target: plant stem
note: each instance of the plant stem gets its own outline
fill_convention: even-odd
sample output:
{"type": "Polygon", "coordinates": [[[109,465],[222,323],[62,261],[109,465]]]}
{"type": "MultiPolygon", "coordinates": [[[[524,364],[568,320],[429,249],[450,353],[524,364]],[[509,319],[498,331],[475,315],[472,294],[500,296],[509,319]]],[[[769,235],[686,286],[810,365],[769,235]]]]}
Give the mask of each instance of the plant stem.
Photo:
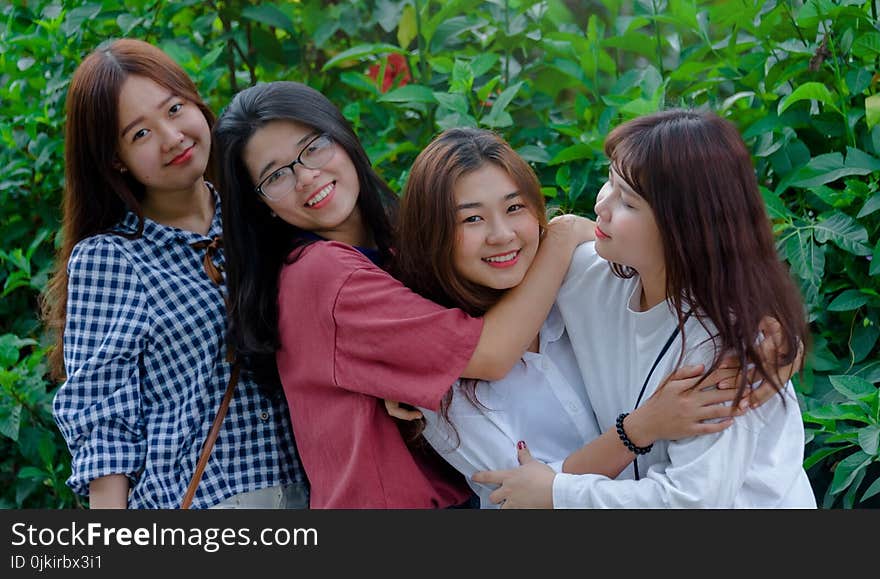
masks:
{"type": "Polygon", "coordinates": [[[657,48],[658,66],[661,77],[665,76],[663,64],[662,41],[660,33],[659,22],[657,19],[658,13],[657,2],[656,0],[652,0],[653,11],[654,19],[653,19],[657,48]]]}

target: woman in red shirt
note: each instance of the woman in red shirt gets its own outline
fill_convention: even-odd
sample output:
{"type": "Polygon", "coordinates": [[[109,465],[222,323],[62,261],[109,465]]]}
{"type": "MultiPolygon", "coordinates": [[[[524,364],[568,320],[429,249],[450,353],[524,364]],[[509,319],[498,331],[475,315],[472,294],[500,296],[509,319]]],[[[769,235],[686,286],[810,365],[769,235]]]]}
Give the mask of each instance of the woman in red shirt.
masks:
{"type": "Polygon", "coordinates": [[[235,97],[213,128],[223,201],[232,340],[240,355],[257,371],[278,371],[289,404],[298,450],[311,485],[312,508],[444,508],[464,502],[471,494],[464,480],[427,449],[409,448],[394,419],[387,414],[382,398],[435,409],[458,377],[492,380],[505,376],[533,340],[550,309],[576,244],[593,238],[593,222],[570,214],[550,221],[527,278],[480,318],[438,305],[410,291],[382,268],[389,262],[397,199],[374,171],[361,144],[339,110],[320,93],[297,82],[274,82],[245,89],[235,97]]]}

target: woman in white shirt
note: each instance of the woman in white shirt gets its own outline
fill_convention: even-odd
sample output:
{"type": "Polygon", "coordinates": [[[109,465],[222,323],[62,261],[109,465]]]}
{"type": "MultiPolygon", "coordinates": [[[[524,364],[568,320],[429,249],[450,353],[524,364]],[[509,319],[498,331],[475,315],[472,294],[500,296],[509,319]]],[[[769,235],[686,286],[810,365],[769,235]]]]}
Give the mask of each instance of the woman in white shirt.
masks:
{"type": "MultiPolygon", "coordinates": [[[[600,428],[615,427],[638,460],[617,479],[580,469],[577,453],[565,463],[565,472],[559,474],[522,453],[523,467],[501,472],[478,473],[474,478],[485,484],[501,484],[490,499],[507,507],[595,507],[815,508],[815,499],[803,467],[804,432],[799,408],[791,383],[778,378],[776,368],[794,360],[808,332],[799,293],[778,257],[748,151],[735,126],[710,112],[672,110],[638,118],[613,130],[604,146],[611,163],[610,177],[597,202],[597,241],[579,247],[557,300],[600,428]],[[743,367],[753,366],[772,383],[779,395],[717,434],[655,442],[641,439],[630,427],[631,413],[660,385],[660,377],[684,364],[702,363],[711,372],[724,356],[732,355],[743,367]],[[782,354],[776,361],[761,355],[763,319],[779,320],[773,338],[782,354]]],[[[742,376],[737,383],[737,401],[749,391],[749,380],[742,376]]]]}
{"type": "MultiPolygon", "coordinates": [[[[458,307],[475,317],[483,314],[505,291],[519,284],[535,255],[546,220],[540,186],[530,166],[493,132],[473,129],[450,129],[439,136],[420,154],[412,168],[402,200],[395,274],[409,287],[446,307],[458,307]]],[[[559,309],[554,308],[519,365],[500,381],[460,380],[445,398],[438,414],[423,408],[424,422],[423,436],[451,465],[464,474],[487,508],[492,487],[471,481],[470,476],[479,470],[516,467],[516,441],[528,440],[533,455],[560,473],[566,457],[590,443],[583,467],[613,478],[634,458],[612,428],[601,437],[559,309]]],[[[642,440],[656,440],[719,432],[730,426],[731,408],[720,404],[734,400],[735,389],[704,391],[692,389],[703,367],[682,368],[663,389],[627,420],[627,427],[642,440]]],[[[720,370],[705,383],[733,382],[736,370],[720,370]]]]}

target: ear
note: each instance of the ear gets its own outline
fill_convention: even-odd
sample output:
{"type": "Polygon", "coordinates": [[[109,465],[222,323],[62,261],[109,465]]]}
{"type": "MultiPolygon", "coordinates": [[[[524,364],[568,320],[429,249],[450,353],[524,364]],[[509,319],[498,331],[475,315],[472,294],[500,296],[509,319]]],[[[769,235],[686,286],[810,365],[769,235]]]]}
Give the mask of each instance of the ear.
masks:
{"type": "Polygon", "coordinates": [[[125,173],[129,170],[127,168],[118,157],[114,157],[112,164],[113,169],[121,173],[125,173]]]}

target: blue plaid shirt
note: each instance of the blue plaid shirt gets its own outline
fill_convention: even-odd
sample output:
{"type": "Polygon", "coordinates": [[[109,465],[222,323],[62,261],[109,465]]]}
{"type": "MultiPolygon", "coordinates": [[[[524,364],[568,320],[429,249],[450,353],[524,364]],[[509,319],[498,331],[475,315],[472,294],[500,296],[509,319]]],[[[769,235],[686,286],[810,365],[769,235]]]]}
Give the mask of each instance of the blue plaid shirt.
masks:
{"type": "MultiPolygon", "coordinates": [[[[226,360],[225,328],[226,308],[220,289],[210,280],[203,266],[205,250],[195,250],[190,244],[222,235],[219,196],[214,192],[216,210],[207,236],[145,220],[142,238],[129,239],[110,233],[87,238],[76,245],[68,263],[69,284],[64,349],[67,378],[54,399],[54,415],[72,455],[72,474],[66,483],[78,494],[87,495],[90,480],[110,474],[126,474],[130,480],[129,508],[178,508],[194,471],[200,451],[228,383],[231,367],[226,360]]],[[[280,387],[275,395],[266,395],[244,370],[192,504],[193,508],[206,508],[239,493],[282,484],[306,482],[294,444],[287,405],[280,387]]],[[[115,230],[135,232],[137,217],[129,212],[115,230]]],[[[214,261],[222,270],[223,250],[216,251],[214,261]]]]}

